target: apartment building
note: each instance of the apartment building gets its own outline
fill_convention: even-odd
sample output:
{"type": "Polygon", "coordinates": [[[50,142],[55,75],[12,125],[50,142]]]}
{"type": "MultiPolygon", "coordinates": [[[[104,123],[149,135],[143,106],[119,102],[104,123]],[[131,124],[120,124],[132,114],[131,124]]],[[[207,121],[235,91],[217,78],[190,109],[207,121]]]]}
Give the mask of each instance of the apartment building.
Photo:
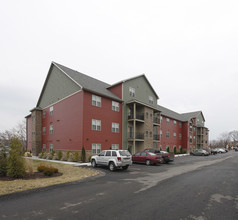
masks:
{"type": "Polygon", "coordinates": [[[52,62],[36,106],[27,117],[27,149],[32,151],[34,155],[38,155],[42,151],[81,151],[83,146],[89,155],[98,153],[102,150],[109,149],[129,149],[133,154],[146,148],[159,148],[171,151],[183,149],[190,150],[196,147],[201,148],[206,146],[208,141],[208,130],[204,125],[205,120],[201,111],[192,113],[180,114],[163,107],[157,105],[159,97],[144,74],[111,85],[76,71],[59,64],[52,62]]]}

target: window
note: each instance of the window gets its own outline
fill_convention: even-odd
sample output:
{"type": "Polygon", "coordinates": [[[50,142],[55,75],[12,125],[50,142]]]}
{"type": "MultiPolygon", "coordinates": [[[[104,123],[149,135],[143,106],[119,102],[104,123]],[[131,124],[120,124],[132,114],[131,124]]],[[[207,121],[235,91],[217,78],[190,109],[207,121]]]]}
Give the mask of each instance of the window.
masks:
{"type": "Polygon", "coordinates": [[[46,152],[46,144],[43,144],[43,148],[42,151],[45,152],[46,152]]]}
{"type": "Polygon", "coordinates": [[[179,127],[182,128],[182,124],[183,123],[179,122],[179,127]]]}
{"type": "Polygon", "coordinates": [[[169,132],[166,132],[166,137],[169,138],[169,132]]]}
{"type": "Polygon", "coordinates": [[[114,150],[119,150],[119,144],[112,144],[111,149],[114,150]]]}
{"type": "Polygon", "coordinates": [[[114,101],[112,101],[112,110],[115,111],[119,112],[119,103],[114,101]]]}
{"type": "Polygon", "coordinates": [[[150,130],[150,137],[152,137],[152,132],[150,130]]]}
{"type": "Polygon", "coordinates": [[[180,140],[182,138],[182,134],[180,132],[179,137],[180,140]]]}
{"type": "Polygon", "coordinates": [[[161,115],[160,117],[160,121],[162,124],[162,121],[163,117],[161,115]]]}
{"type": "Polygon", "coordinates": [[[148,131],[146,131],[146,137],[148,137],[148,131]]]}
{"type": "Polygon", "coordinates": [[[94,95],[92,95],[92,105],[94,106],[101,107],[101,97],[94,95]]]}
{"type": "Polygon", "coordinates": [[[101,144],[92,144],[92,153],[95,154],[99,154],[101,150],[101,144]]]}
{"type": "Polygon", "coordinates": [[[190,143],[192,143],[192,136],[190,136],[190,143]]]}
{"type": "Polygon", "coordinates": [[[43,132],[42,130],[44,136],[46,133],[46,127],[43,127],[43,132]]]}
{"type": "Polygon", "coordinates": [[[176,133],[173,134],[174,138],[176,138],[176,133]]]}
{"type": "Polygon", "coordinates": [[[112,156],[117,156],[117,155],[116,151],[112,151],[112,156]]]}
{"type": "Polygon", "coordinates": [[[154,115],[150,114],[150,120],[152,120],[153,116],[154,115]]]}
{"type": "Polygon", "coordinates": [[[50,134],[53,134],[53,125],[50,125],[50,130],[49,128],[50,134]]]}
{"type": "Polygon", "coordinates": [[[53,144],[50,144],[50,152],[53,152],[53,144]]]}
{"type": "Polygon", "coordinates": [[[176,119],[175,121],[174,119],[174,125],[178,124],[177,123],[176,119]]]}
{"type": "Polygon", "coordinates": [[[167,124],[169,124],[170,120],[171,119],[167,118],[166,119],[167,124]]]}
{"type": "Polygon", "coordinates": [[[96,120],[92,119],[92,130],[94,130],[101,131],[101,120],[96,120]]]}
{"type": "Polygon", "coordinates": [[[46,111],[43,111],[43,118],[46,118],[46,111]]]}
{"type": "Polygon", "coordinates": [[[146,119],[148,119],[149,114],[150,113],[146,112],[146,119]]]}
{"type": "Polygon", "coordinates": [[[119,124],[117,123],[112,123],[112,132],[119,133],[119,124]]]}
{"type": "Polygon", "coordinates": [[[53,112],[54,108],[52,105],[49,110],[51,116],[52,114],[53,116],[53,112]]]}
{"type": "Polygon", "coordinates": [[[105,156],[111,156],[111,151],[107,151],[105,156]]]}
{"type": "Polygon", "coordinates": [[[160,130],[160,137],[162,137],[162,130],[160,130]]]}
{"type": "Polygon", "coordinates": [[[133,97],[135,97],[135,89],[131,87],[129,87],[129,95],[133,97]]]}
{"type": "Polygon", "coordinates": [[[154,104],[154,98],[151,96],[149,96],[149,102],[150,104],[154,104]]]}

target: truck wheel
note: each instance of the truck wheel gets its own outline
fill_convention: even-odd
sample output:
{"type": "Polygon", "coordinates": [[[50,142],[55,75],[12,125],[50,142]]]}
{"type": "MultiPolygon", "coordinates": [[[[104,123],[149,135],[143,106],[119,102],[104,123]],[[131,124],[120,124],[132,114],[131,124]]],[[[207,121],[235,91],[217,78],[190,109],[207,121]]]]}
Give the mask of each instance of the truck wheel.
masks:
{"type": "Polygon", "coordinates": [[[91,164],[94,169],[97,165],[95,160],[93,159],[91,163],[91,164]]]}
{"type": "Polygon", "coordinates": [[[110,162],[109,165],[109,169],[110,171],[114,171],[115,170],[115,166],[114,162],[110,162]]]}
{"type": "Polygon", "coordinates": [[[146,165],[149,166],[151,164],[150,160],[146,160],[146,165]]]}

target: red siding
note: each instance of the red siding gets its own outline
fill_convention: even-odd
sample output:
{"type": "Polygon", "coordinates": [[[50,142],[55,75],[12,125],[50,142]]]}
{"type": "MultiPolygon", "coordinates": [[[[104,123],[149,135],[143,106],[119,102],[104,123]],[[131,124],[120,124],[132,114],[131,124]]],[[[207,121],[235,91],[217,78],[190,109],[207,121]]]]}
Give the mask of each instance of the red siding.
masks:
{"type": "Polygon", "coordinates": [[[46,111],[46,116],[44,119],[42,116],[42,128],[46,126],[46,134],[42,136],[42,144],[46,144],[46,148],[49,149],[50,144],[53,144],[54,150],[81,150],[82,148],[83,114],[83,105],[82,107],[83,99],[83,92],[79,92],[53,105],[54,110],[53,111],[53,115],[49,114],[50,107],[48,107],[42,111],[46,111]],[[53,134],[50,134],[50,125],[53,125],[53,134]]]}
{"type": "Polygon", "coordinates": [[[81,150],[84,145],[85,150],[92,151],[92,144],[101,144],[101,149],[109,149],[112,144],[119,144],[120,150],[122,147],[122,131],[121,133],[122,125],[122,115],[121,111],[122,107],[120,103],[120,111],[118,112],[112,110],[112,100],[107,98],[101,97],[101,107],[92,106],[92,94],[88,92],[82,91],[53,105],[53,115],[50,115],[50,106],[42,111],[46,111],[46,117],[42,119],[42,128],[46,126],[46,134],[42,136],[42,144],[46,144],[47,151],[52,143],[54,150],[63,150],[67,151],[69,150],[74,151],[81,150]],[[101,120],[101,131],[96,131],[92,130],[92,119],[101,120]],[[112,133],[112,122],[119,123],[119,133],[112,133]],[[53,125],[53,134],[50,134],[50,125],[53,125]]]}
{"type": "Polygon", "coordinates": [[[166,146],[169,145],[170,149],[170,151],[173,151],[174,146],[176,146],[176,149],[179,150],[179,146],[183,147],[182,146],[183,135],[182,133],[182,126],[179,125],[179,121],[175,120],[176,122],[176,124],[174,124],[174,119],[168,118],[170,119],[169,123],[168,124],[166,119],[169,117],[163,116],[162,116],[163,118],[161,123],[161,127],[162,133],[161,143],[163,150],[166,150],[166,146]],[[166,132],[169,132],[169,137],[166,137],[166,132]],[[179,134],[181,134],[182,135],[181,139],[179,138],[179,134]],[[174,133],[176,133],[176,138],[174,137],[174,133]]]}
{"type": "Polygon", "coordinates": [[[114,86],[109,88],[110,91],[116,95],[121,99],[122,99],[122,83],[120,84],[118,84],[114,86]]]}
{"type": "Polygon", "coordinates": [[[97,107],[92,105],[92,94],[88,92],[84,92],[84,100],[83,104],[84,108],[84,123],[83,128],[84,126],[83,142],[85,149],[92,150],[92,144],[101,144],[101,150],[108,149],[110,148],[112,144],[119,144],[119,148],[122,149],[122,106],[119,102],[119,108],[120,108],[119,112],[113,111],[112,108],[112,100],[107,98],[101,97],[101,107],[97,107]],[[92,130],[92,119],[101,120],[101,131],[96,131],[92,130]],[[112,132],[112,123],[119,123],[119,133],[112,132]]]}

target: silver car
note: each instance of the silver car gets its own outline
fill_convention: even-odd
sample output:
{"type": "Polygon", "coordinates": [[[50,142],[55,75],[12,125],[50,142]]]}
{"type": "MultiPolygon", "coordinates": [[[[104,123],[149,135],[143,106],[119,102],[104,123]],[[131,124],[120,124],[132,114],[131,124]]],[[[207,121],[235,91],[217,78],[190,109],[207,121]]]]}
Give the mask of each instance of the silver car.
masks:
{"type": "Polygon", "coordinates": [[[132,157],[128,150],[105,150],[101,152],[98,155],[92,156],[91,161],[92,167],[96,167],[97,165],[108,166],[108,167],[110,171],[114,171],[116,169],[121,168],[124,170],[128,169],[129,165],[133,164],[132,163],[132,157]]]}

